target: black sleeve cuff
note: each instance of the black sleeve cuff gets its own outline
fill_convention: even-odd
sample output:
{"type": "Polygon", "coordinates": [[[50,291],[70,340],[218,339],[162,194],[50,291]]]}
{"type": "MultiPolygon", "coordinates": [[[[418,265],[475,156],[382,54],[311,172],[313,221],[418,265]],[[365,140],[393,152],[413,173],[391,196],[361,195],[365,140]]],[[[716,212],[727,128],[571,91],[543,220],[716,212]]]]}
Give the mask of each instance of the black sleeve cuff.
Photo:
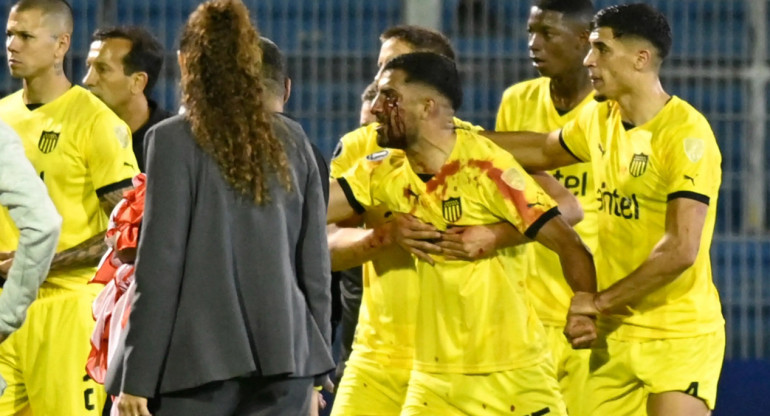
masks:
{"type": "Polygon", "coordinates": [[[133,186],[132,178],[128,178],[121,181],[108,185],[102,187],[96,190],[97,197],[101,198],[105,195],[120,189],[129,188],[133,186]]]}
{"type": "Polygon", "coordinates": [[[539,231],[549,220],[561,214],[557,207],[554,207],[544,213],[524,232],[525,236],[531,239],[534,239],[539,231]]]}
{"type": "Polygon", "coordinates": [[[581,162],[585,162],[571,151],[565,142],[563,136],[563,130],[560,130],[559,135],[559,141],[561,145],[572,157],[581,162]]]}
{"type": "Polygon", "coordinates": [[[365,208],[357,201],[353,192],[350,186],[345,178],[340,177],[337,180],[344,193],[349,204],[358,215],[365,213],[365,208]]]}
{"type": "Polygon", "coordinates": [[[705,195],[690,191],[680,191],[669,194],[667,198],[667,202],[671,201],[678,198],[683,198],[692,199],[703,203],[709,205],[710,201],[710,197],[705,195]]]}

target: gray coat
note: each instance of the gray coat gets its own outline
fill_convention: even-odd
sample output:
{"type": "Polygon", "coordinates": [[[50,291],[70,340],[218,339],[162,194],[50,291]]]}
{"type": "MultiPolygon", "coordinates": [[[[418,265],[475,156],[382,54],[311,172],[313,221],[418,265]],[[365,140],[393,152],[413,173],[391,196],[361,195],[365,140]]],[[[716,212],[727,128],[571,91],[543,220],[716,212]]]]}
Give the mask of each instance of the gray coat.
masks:
{"type": "Polygon", "coordinates": [[[238,194],[227,184],[214,160],[195,143],[188,121],[181,116],[170,118],[153,127],[147,134],[147,195],[136,268],[137,295],[133,303],[124,347],[110,363],[106,385],[111,394],[122,392],[144,397],[150,397],[241,376],[267,376],[284,374],[299,377],[319,375],[334,367],[330,352],[330,266],[325,231],[325,208],[318,169],[304,133],[298,123],[277,114],[273,120],[275,135],[283,140],[293,178],[293,190],[287,193],[274,176],[269,180],[271,201],[259,206],[238,194]]]}

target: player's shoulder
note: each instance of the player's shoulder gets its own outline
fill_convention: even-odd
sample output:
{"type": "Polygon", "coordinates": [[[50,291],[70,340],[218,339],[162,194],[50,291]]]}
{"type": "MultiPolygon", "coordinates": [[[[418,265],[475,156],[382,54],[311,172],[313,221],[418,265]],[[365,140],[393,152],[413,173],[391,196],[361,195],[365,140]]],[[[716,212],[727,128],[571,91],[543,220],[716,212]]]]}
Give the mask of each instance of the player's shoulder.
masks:
{"type": "Polygon", "coordinates": [[[471,160],[487,160],[493,162],[494,165],[501,164],[507,165],[515,160],[512,155],[488,138],[477,132],[465,130],[457,130],[458,144],[461,148],[460,153],[464,157],[471,160]]]}
{"type": "Polygon", "coordinates": [[[355,161],[368,155],[382,150],[377,144],[377,123],[372,123],[358,128],[343,135],[336,145],[332,155],[332,166],[339,165],[343,170],[347,170],[355,161]]]}
{"type": "Polygon", "coordinates": [[[76,118],[80,121],[84,120],[90,124],[92,120],[106,121],[112,124],[126,124],[109,107],[91,92],[79,86],[73,86],[65,95],[61,97],[63,99],[57,104],[70,108],[77,108],[79,111],[68,111],[68,116],[76,118]]]}
{"type": "Polygon", "coordinates": [[[658,123],[661,130],[660,136],[667,142],[680,141],[693,137],[697,137],[707,142],[717,143],[710,125],[705,116],[698,110],[688,102],[673,95],[664,108],[662,116],[658,123]]]}
{"type": "Polygon", "coordinates": [[[23,90],[19,90],[6,96],[0,99],[0,109],[4,110],[9,109],[23,105],[23,90]]]}
{"type": "Polygon", "coordinates": [[[377,136],[377,131],[378,123],[370,123],[370,124],[360,127],[343,135],[340,141],[346,145],[359,145],[365,147],[372,142],[376,142],[377,136]]]}
{"type": "Polygon", "coordinates": [[[503,101],[510,100],[525,100],[540,95],[542,88],[549,88],[550,82],[550,78],[546,77],[539,77],[533,79],[522,81],[509,86],[503,93],[503,101]]]}

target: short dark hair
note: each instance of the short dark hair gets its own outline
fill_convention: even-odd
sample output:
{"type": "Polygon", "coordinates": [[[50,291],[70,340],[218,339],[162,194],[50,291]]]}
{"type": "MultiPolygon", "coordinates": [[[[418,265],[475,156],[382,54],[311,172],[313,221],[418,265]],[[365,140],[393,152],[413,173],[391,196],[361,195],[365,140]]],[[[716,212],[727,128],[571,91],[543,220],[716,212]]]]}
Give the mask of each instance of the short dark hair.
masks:
{"type": "Polygon", "coordinates": [[[368,85],[367,86],[361,96],[361,100],[362,102],[373,101],[377,94],[377,82],[373,82],[368,85]]]}
{"type": "Polygon", "coordinates": [[[403,70],[406,74],[405,82],[409,83],[413,82],[425,84],[435,89],[450,101],[453,109],[456,110],[461,106],[463,97],[459,74],[453,61],[444,56],[429,52],[415,52],[395,57],[384,65],[383,70],[403,70]]]}
{"type": "Polygon", "coordinates": [[[636,37],[649,41],[656,48],[661,59],[665,58],[670,51],[672,43],[671,29],[665,16],[653,7],[643,3],[630,4],[610,6],[599,11],[595,16],[592,23],[594,29],[602,27],[611,28],[616,39],[623,36],[636,37]]]}
{"type": "Polygon", "coordinates": [[[265,88],[275,95],[282,97],[285,93],[285,82],[288,77],[285,58],[279,47],[272,41],[268,38],[264,37],[260,37],[259,44],[262,51],[262,67],[261,71],[265,88]]]}
{"type": "Polygon", "coordinates": [[[68,2],[64,0],[20,0],[13,5],[17,12],[21,12],[29,10],[36,9],[43,11],[45,15],[54,15],[62,19],[71,33],[74,26],[74,20],[72,8],[68,2]]]}
{"type": "Polygon", "coordinates": [[[531,5],[545,11],[551,11],[560,13],[569,18],[575,20],[583,21],[589,23],[593,16],[595,11],[593,3],[591,0],[534,0],[531,5]]]}
{"type": "Polygon", "coordinates": [[[410,44],[415,48],[417,52],[430,52],[441,55],[454,61],[456,55],[449,39],[443,34],[435,30],[418,26],[410,25],[399,25],[385,30],[380,36],[380,41],[384,42],[392,38],[398,39],[410,44]]]}
{"type": "Polygon", "coordinates": [[[104,41],[108,39],[123,39],[127,40],[131,43],[131,47],[128,53],[124,56],[122,61],[125,75],[130,75],[137,72],[147,72],[148,80],[143,93],[147,96],[157,82],[163,64],[164,52],[163,48],[156,38],[147,30],[141,27],[135,26],[120,26],[116,27],[98,28],[92,36],[92,41],[104,41]]]}

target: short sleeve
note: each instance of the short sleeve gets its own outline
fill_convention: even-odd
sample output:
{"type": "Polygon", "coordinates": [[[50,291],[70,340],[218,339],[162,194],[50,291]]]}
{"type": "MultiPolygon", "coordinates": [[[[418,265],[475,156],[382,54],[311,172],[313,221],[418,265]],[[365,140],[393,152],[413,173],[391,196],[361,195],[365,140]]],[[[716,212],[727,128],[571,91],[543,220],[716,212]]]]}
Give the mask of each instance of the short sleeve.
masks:
{"type": "Polygon", "coordinates": [[[589,142],[589,136],[588,127],[593,116],[595,106],[586,106],[575,118],[564,125],[559,134],[559,140],[564,149],[577,159],[583,162],[588,162],[591,158],[589,142]]]}
{"type": "Polygon", "coordinates": [[[697,200],[707,204],[717,196],[721,178],[721,155],[713,134],[708,128],[702,128],[676,133],[677,138],[670,140],[668,149],[663,156],[663,164],[661,171],[663,182],[668,184],[667,193],[668,200],[684,197],[697,200]]]}
{"type": "Polygon", "coordinates": [[[512,90],[513,87],[509,87],[503,94],[496,118],[495,131],[514,131],[513,124],[512,115],[516,114],[518,106],[518,100],[515,99],[515,94],[512,90]]]}
{"type": "Polygon", "coordinates": [[[520,165],[512,159],[506,163],[499,164],[501,169],[496,170],[497,174],[489,174],[490,181],[482,183],[486,193],[485,198],[491,211],[496,215],[506,220],[516,227],[519,231],[531,238],[535,236],[544,223],[554,216],[559,214],[556,203],[520,165]]]}
{"type": "Polygon", "coordinates": [[[138,166],[131,143],[131,134],[127,125],[116,116],[104,112],[97,115],[91,127],[89,136],[85,138],[85,152],[86,160],[97,194],[101,196],[114,190],[131,185],[130,179],[139,173],[138,166]]]}
{"type": "Polygon", "coordinates": [[[366,127],[362,127],[344,135],[337,144],[332,155],[330,166],[330,176],[333,178],[338,178],[355,165],[357,161],[366,156],[366,140],[372,140],[366,133],[368,129],[366,127]]]}

